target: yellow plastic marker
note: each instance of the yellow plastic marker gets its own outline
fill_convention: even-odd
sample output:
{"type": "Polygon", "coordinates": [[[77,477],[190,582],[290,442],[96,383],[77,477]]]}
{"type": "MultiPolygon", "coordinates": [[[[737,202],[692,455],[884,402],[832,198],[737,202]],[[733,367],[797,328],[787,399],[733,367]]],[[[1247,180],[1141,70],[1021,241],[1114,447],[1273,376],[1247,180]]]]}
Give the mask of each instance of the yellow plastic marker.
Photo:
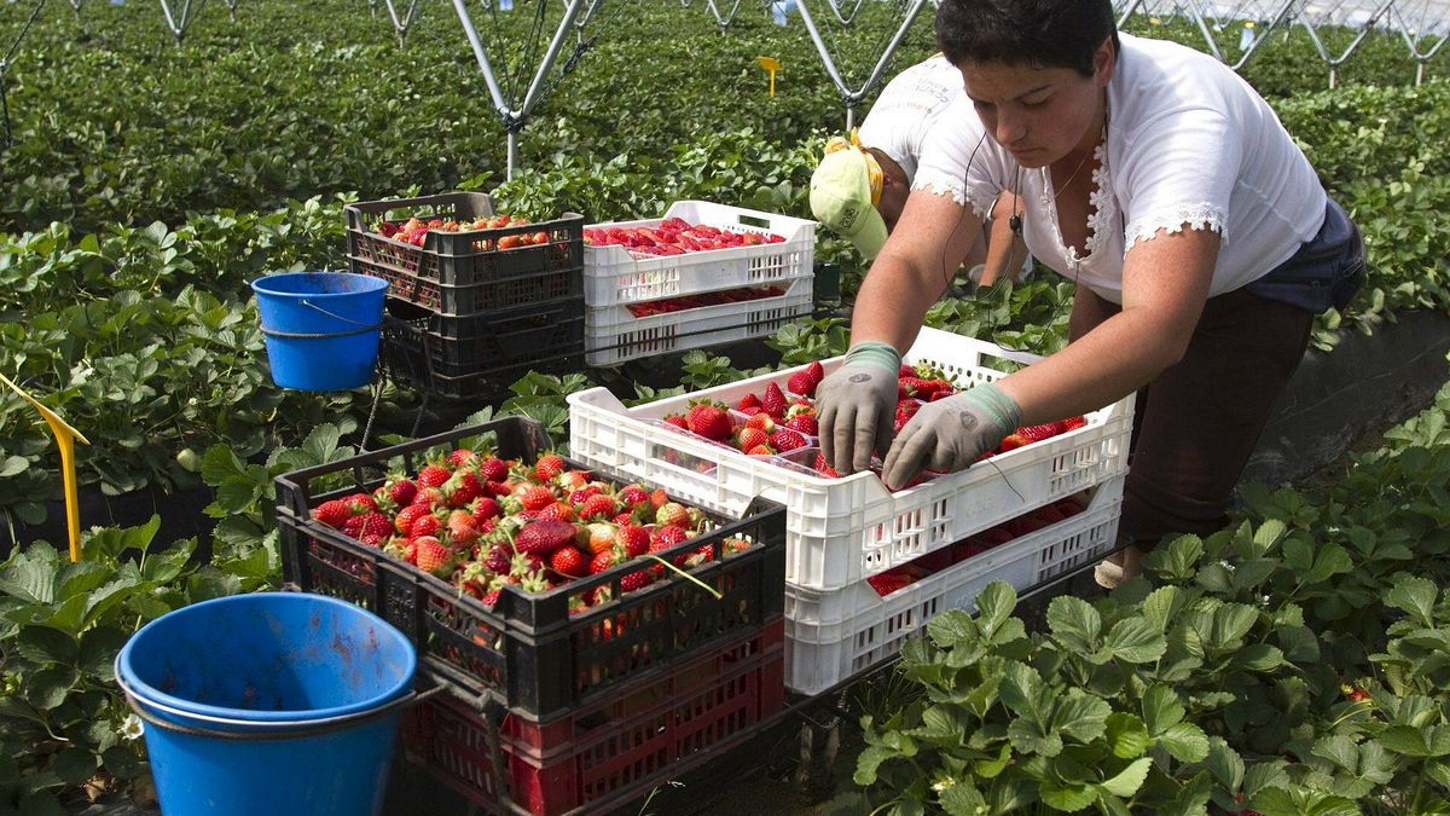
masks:
{"type": "Polygon", "coordinates": [[[1,381],[34,406],[45,420],[56,438],[61,455],[70,555],[73,562],[81,560],[80,522],[74,452],[74,444],[76,440],[89,445],[88,440],[59,416],[36,400],[1,373],[1,381]]]}
{"type": "Polygon", "coordinates": [[[781,68],[780,64],[775,58],[764,56],[759,56],[756,61],[761,68],[768,72],[769,78],[769,97],[775,98],[775,78],[776,74],[781,68]]]}

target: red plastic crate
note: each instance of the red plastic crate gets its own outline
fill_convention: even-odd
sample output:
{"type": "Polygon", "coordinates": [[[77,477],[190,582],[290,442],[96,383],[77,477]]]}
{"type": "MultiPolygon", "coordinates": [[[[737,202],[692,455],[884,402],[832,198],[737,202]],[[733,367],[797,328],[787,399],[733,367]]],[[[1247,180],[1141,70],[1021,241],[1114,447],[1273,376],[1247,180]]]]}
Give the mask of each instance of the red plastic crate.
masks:
{"type": "Polygon", "coordinates": [[[493,229],[458,232],[429,231],[421,247],[374,232],[378,220],[403,221],[411,217],[466,220],[495,214],[487,194],[459,192],[412,198],[359,203],[345,206],[351,271],[383,278],[391,284],[389,294],[444,315],[468,315],[488,310],[517,307],[544,300],[583,296],[583,216],[569,212],[554,220],[493,229]],[[547,232],[549,243],[500,250],[495,248],[500,237],[547,232]]]}
{"type": "Polygon", "coordinates": [[[605,812],[648,793],[652,788],[747,741],[776,718],[784,708],[783,620],[778,618],[758,632],[717,646],[697,659],[636,679],[603,700],[542,723],[516,711],[484,713],[454,698],[437,694],[404,714],[402,735],[406,756],[471,801],[494,813],[552,816],[605,812]]]}
{"type": "Polygon", "coordinates": [[[764,501],[737,520],[711,513],[714,530],[659,554],[666,558],[709,546],[709,559],[688,574],[721,594],[718,599],[687,578],[669,573],[643,589],[622,593],[619,580],[642,566],[634,561],[543,593],[528,594],[506,587],[492,609],[442,580],[312,519],[310,509],[329,499],[377,487],[386,473],[415,472],[431,455],[493,433],[499,456],[533,461],[549,443],[539,423],[522,417],[508,417],[481,425],[459,429],[358,456],[285,474],[276,478],[278,522],[285,580],[303,590],[341,598],[372,610],[407,634],[419,651],[421,667],[468,699],[492,698],[514,710],[538,718],[551,717],[614,693],[621,685],[662,667],[671,667],[732,639],[753,636],[781,613],[784,603],[785,513],[782,505],[764,501]],[[600,586],[611,586],[613,600],[571,615],[570,602],[600,586]],[[751,542],[750,547],[730,555],[720,543],[735,537],[751,542]]]}

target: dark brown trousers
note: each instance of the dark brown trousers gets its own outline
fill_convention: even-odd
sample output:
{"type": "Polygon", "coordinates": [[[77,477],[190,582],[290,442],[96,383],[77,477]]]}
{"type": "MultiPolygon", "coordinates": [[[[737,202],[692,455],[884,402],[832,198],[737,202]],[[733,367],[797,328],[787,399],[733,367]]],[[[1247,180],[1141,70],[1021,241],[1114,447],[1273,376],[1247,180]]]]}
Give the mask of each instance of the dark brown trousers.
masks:
{"type": "MultiPolygon", "coordinates": [[[[1206,535],[1225,527],[1231,495],[1280,395],[1306,351],[1314,317],[1309,311],[1239,290],[1209,299],[1184,357],[1138,392],[1119,538],[1151,548],[1166,536],[1187,533],[1206,535]]],[[[1070,324],[1070,338],[1074,340],[1121,309],[1085,287],[1078,287],[1070,324]]]]}

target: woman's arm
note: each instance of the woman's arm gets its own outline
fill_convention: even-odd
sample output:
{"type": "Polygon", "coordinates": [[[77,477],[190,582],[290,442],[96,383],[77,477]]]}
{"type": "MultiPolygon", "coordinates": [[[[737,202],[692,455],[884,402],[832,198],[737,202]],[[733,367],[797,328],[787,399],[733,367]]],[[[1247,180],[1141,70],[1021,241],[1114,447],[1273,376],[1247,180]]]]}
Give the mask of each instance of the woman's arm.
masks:
{"type": "Polygon", "coordinates": [[[1184,356],[1207,297],[1222,237],[1215,231],[1184,229],[1177,232],[1159,232],[1153,239],[1137,243],[1128,253],[1123,266],[1123,309],[1056,354],[1000,380],[997,384],[1020,406],[1023,425],[1051,421],[1101,408],[1137,390],[1184,356]]]}

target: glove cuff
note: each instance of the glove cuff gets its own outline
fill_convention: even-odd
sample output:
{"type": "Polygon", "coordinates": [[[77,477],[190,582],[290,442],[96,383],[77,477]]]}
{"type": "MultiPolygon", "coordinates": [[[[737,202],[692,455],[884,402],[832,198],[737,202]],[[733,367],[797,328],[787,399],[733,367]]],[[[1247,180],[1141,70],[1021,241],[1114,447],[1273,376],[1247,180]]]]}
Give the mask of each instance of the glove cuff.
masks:
{"type": "Polygon", "coordinates": [[[993,383],[981,383],[963,392],[963,399],[977,406],[990,418],[998,423],[1004,435],[1012,432],[1021,424],[1021,410],[1014,400],[993,383]]]}
{"type": "Polygon", "coordinates": [[[898,371],[902,362],[902,357],[892,345],[881,342],[869,341],[856,344],[849,349],[842,364],[862,363],[880,366],[891,371],[894,376],[898,371]]]}

